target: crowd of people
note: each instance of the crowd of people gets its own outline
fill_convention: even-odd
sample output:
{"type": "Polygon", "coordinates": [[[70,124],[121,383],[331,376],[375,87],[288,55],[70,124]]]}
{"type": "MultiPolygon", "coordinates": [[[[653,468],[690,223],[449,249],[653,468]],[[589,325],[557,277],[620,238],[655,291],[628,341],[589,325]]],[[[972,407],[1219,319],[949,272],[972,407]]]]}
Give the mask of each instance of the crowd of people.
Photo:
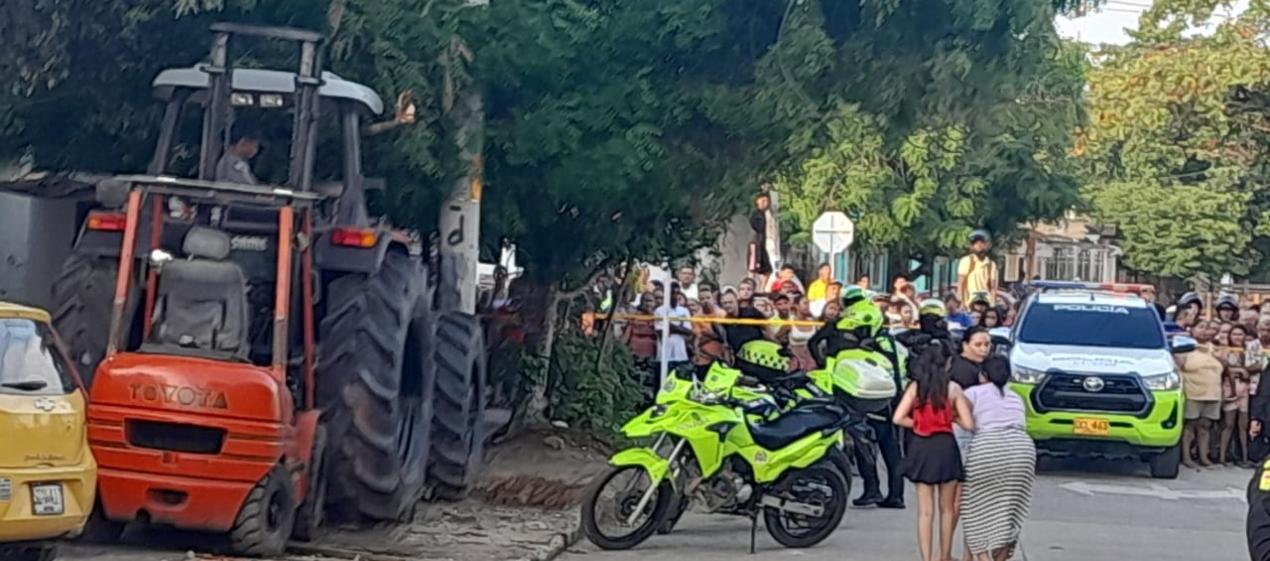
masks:
{"type": "Polygon", "coordinates": [[[1229,464],[1252,467],[1250,460],[1264,455],[1256,448],[1262,437],[1262,426],[1270,415],[1270,388],[1262,388],[1259,382],[1268,364],[1265,349],[1270,346],[1270,305],[1242,305],[1234,295],[1222,295],[1216,300],[1212,314],[1205,314],[1203,299],[1189,292],[1178,300],[1174,323],[1198,342],[1194,352],[1178,355],[1176,359],[1186,395],[1182,463],[1189,467],[1229,464]]]}
{"type": "Polygon", "coordinates": [[[896,387],[903,388],[885,409],[867,414],[867,424],[878,446],[854,448],[864,490],[853,502],[856,507],[905,508],[903,478],[917,486],[918,543],[923,560],[950,559],[955,528],[962,524],[967,555],[977,559],[1002,558],[1014,549],[1028,512],[1035,469],[1035,448],[1025,432],[1024,407],[1017,395],[1005,389],[1010,369],[1003,358],[993,356],[989,329],[1011,325],[1016,315],[1015,300],[999,297],[994,264],[986,258],[988,237],[978,232],[971,239],[971,253],[960,263],[958,288],[943,295],[920,294],[906,276],[893,277],[889,293],[877,293],[867,275],[846,287],[832,279],[830,265],[820,265],[810,282],[804,282],[793,267],[783,266],[770,275],[752,274],[727,287],[698,279],[694,267],[679,267],[668,287],[657,279],[646,279],[643,292],[629,305],[635,316],[622,329],[632,353],[647,364],[651,391],[655,391],[661,352],[673,369],[690,364],[703,371],[716,361],[731,363],[745,343],[759,339],[778,342],[790,351],[789,370],[817,369],[820,334],[844,314],[843,306],[862,297],[875,304],[884,321],[876,336],[890,340],[893,328],[909,328],[899,339],[912,355],[902,379],[896,366],[896,387]],[[888,477],[887,493],[882,495],[875,454],[882,457],[888,477]],[[940,512],[940,557],[932,547],[934,513],[940,512]],[[664,332],[658,318],[672,318],[664,332]]]}
{"type": "MultiPolygon", "coordinates": [[[[734,284],[722,286],[712,282],[700,280],[694,267],[685,266],[678,269],[670,283],[669,300],[663,281],[649,276],[640,282],[642,290],[623,312],[643,318],[624,322],[623,337],[637,360],[645,364],[650,373],[657,370],[664,344],[671,368],[687,363],[705,367],[716,360],[729,361],[742,343],[760,337],[786,345],[794,355],[792,369],[809,370],[815,368],[806,344],[820,324],[836,321],[842,311],[840,300],[845,285],[832,279],[830,265],[821,264],[810,282],[804,282],[792,266],[785,265],[767,281],[747,275],[734,284]],[[710,318],[758,320],[745,325],[699,321],[671,321],[669,335],[663,343],[659,322],[652,318],[667,315],[672,318],[710,318]],[[773,322],[769,325],[753,325],[766,320],[791,320],[795,323],[773,322]]],[[[1017,313],[1017,301],[1003,294],[973,293],[967,307],[958,291],[949,289],[942,297],[950,326],[959,332],[979,327],[987,329],[1012,326],[1017,313]]],[[[871,279],[866,275],[858,278],[853,286],[865,291],[884,314],[888,328],[917,327],[918,303],[931,297],[931,293],[919,293],[907,277],[898,274],[893,280],[891,293],[873,291],[871,279]]]]}

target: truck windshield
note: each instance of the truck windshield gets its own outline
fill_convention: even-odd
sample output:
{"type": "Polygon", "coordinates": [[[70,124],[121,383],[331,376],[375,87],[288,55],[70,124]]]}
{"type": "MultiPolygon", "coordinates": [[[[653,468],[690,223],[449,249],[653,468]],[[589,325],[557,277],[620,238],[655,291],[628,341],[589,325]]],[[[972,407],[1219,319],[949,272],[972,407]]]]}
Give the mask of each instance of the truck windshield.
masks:
{"type": "Polygon", "coordinates": [[[1019,342],[1039,344],[1146,349],[1157,349],[1165,347],[1165,343],[1157,314],[1154,309],[1088,303],[1066,304],[1046,304],[1036,303],[1028,308],[1019,330],[1018,337],[1019,342]]]}
{"type": "Polygon", "coordinates": [[[0,394],[39,395],[62,395],[74,390],[74,385],[70,373],[46,326],[28,319],[18,318],[0,319],[0,394]]]}

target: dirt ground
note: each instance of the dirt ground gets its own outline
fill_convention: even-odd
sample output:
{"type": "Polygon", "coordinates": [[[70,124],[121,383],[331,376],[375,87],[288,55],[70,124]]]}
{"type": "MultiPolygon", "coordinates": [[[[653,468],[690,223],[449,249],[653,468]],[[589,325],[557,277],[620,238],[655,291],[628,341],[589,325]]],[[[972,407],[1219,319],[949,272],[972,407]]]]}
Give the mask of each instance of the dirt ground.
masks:
{"type": "MultiPolygon", "coordinates": [[[[579,505],[587,482],[607,464],[603,445],[579,434],[560,430],[528,432],[492,448],[487,455],[489,466],[470,499],[456,503],[420,503],[410,524],[381,524],[366,528],[328,528],[314,544],[295,544],[286,561],[306,561],[327,558],[372,561],[511,561],[547,559],[573,540],[577,530],[579,505]]],[[[95,561],[178,561],[203,559],[218,560],[224,545],[212,537],[163,529],[130,527],[121,546],[66,545],[62,557],[66,559],[91,559],[95,561]]]]}

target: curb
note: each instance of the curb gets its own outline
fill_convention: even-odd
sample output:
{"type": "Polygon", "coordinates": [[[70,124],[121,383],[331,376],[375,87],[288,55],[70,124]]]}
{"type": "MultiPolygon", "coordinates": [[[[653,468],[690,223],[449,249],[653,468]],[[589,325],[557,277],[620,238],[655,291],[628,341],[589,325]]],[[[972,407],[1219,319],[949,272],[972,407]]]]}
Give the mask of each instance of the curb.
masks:
{"type": "Polygon", "coordinates": [[[557,534],[550,539],[548,543],[537,551],[525,556],[517,561],[552,561],[578,542],[582,536],[580,521],[575,521],[571,528],[565,533],[557,534]]]}

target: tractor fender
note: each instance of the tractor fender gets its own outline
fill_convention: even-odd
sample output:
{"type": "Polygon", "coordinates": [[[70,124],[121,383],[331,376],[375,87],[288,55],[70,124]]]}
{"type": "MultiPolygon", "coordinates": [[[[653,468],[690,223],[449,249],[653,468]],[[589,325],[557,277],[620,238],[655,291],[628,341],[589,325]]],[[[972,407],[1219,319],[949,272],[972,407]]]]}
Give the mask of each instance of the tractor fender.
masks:
{"type": "Polygon", "coordinates": [[[620,451],[610,458],[610,464],[616,467],[631,466],[643,467],[649,474],[652,484],[656,485],[665,479],[670,467],[669,462],[650,448],[638,447],[620,451]]]}
{"type": "Polygon", "coordinates": [[[379,270],[390,247],[395,241],[391,231],[386,228],[376,228],[376,244],[372,247],[354,247],[337,245],[332,242],[332,236],[330,231],[319,233],[314,241],[314,254],[315,264],[320,270],[330,272],[372,274],[379,270]]]}

